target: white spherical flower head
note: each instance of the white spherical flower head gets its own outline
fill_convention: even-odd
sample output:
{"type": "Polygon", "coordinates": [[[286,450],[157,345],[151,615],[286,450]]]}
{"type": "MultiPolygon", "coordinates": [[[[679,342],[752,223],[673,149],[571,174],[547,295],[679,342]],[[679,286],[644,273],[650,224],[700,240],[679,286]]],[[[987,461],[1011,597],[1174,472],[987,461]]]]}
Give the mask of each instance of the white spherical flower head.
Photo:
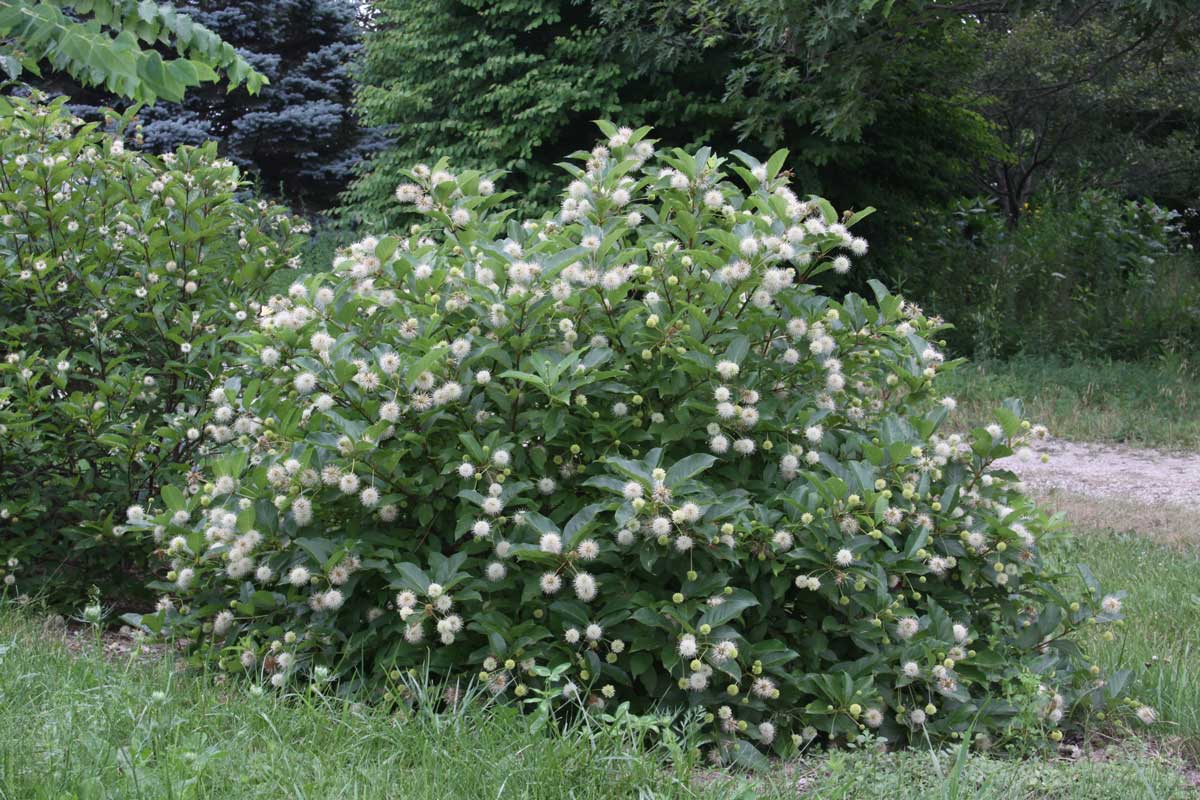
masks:
{"type": "Polygon", "coordinates": [[[294,380],[294,388],[301,394],[307,394],[312,392],[315,388],[317,384],[317,378],[312,372],[303,372],[296,376],[294,380]]]}
{"type": "Polygon", "coordinates": [[[593,623],[587,626],[585,630],[585,637],[590,641],[599,641],[603,635],[603,630],[600,625],[593,623]]]}
{"type": "Polygon", "coordinates": [[[295,566],[289,572],[287,578],[288,583],[295,587],[300,587],[308,584],[310,577],[310,573],[307,568],[300,566],[295,566]]]}
{"type": "Polygon", "coordinates": [[[500,562],[493,561],[488,564],[485,571],[486,576],[489,581],[496,582],[503,580],[507,574],[507,568],[500,562]]]}
{"type": "Polygon", "coordinates": [[[914,661],[905,661],[902,667],[902,671],[905,676],[909,678],[917,678],[920,674],[920,666],[914,661]]]}
{"type": "Polygon", "coordinates": [[[580,559],[589,561],[595,559],[599,554],[599,544],[593,539],[586,539],[579,543],[576,549],[578,555],[580,559]]]}
{"type": "Polygon", "coordinates": [[[643,496],[644,490],[641,484],[635,481],[629,481],[624,486],[622,491],[624,496],[627,500],[632,500],[640,498],[643,496]]]}
{"type": "Polygon", "coordinates": [[[557,593],[562,588],[562,580],[556,573],[544,573],[539,582],[541,591],[545,594],[550,595],[557,593]]]}
{"type": "Polygon", "coordinates": [[[580,641],[581,635],[578,629],[574,627],[569,627],[564,632],[564,640],[570,644],[576,644],[580,641]]]}
{"type": "Polygon", "coordinates": [[[917,633],[919,626],[919,621],[914,617],[903,617],[898,621],[896,629],[897,637],[903,640],[907,640],[917,633]]]}
{"type": "Polygon", "coordinates": [[[478,520],[473,525],[471,530],[474,537],[478,539],[486,538],[490,535],[492,528],[491,523],[485,520],[478,520]]]}
{"type": "Polygon", "coordinates": [[[490,496],[483,500],[482,506],[481,506],[484,512],[490,515],[499,515],[503,508],[503,503],[498,497],[490,496]]]}
{"type": "Polygon", "coordinates": [[[969,634],[967,627],[961,624],[953,624],[953,635],[956,642],[961,643],[965,642],[969,634]]]}
{"type": "Polygon", "coordinates": [[[838,565],[845,567],[851,565],[854,560],[854,555],[851,550],[844,548],[838,551],[835,556],[835,560],[838,565]]]}
{"type": "Polygon", "coordinates": [[[467,479],[473,477],[475,473],[475,469],[472,464],[464,462],[458,467],[457,471],[460,478],[467,479]]]}
{"type": "Polygon", "coordinates": [[[344,595],[339,589],[331,589],[323,594],[321,604],[324,609],[332,611],[340,609],[344,602],[344,595]]]}
{"type": "Polygon", "coordinates": [[[1120,613],[1122,606],[1122,601],[1117,597],[1113,595],[1107,595],[1101,602],[1101,608],[1105,613],[1113,615],[1120,613]]]}
{"type": "Polygon", "coordinates": [[[438,583],[434,582],[429,584],[426,591],[427,596],[433,599],[436,599],[444,594],[444,587],[438,583]]]}
{"type": "Polygon", "coordinates": [[[511,457],[508,451],[502,450],[498,450],[492,454],[491,460],[493,465],[502,469],[508,466],[511,462],[511,457]]]}
{"type": "Polygon", "coordinates": [[[597,592],[597,585],[595,579],[589,573],[581,572],[576,574],[573,580],[573,587],[576,595],[582,602],[590,602],[595,599],[597,592]]]}
{"type": "Polygon", "coordinates": [[[694,658],[698,652],[698,643],[696,637],[691,634],[684,634],[679,640],[677,647],[680,656],[686,659],[694,658]]]}
{"type": "Polygon", "coordinates": [[[722,360],[716,364],[716,370],[722,379],[728,381],[738,376],[740,372],[740,368],[738,364],[732,361],[726,360],[722,360]]]}
{"type": "Polygon", "coordinates": [[[562,550],[562,541],[560,536],[555,533],[547,533],[542,535],[539,541],[539,547],[542,552],[553,554],[561,554],[562,550]]]}

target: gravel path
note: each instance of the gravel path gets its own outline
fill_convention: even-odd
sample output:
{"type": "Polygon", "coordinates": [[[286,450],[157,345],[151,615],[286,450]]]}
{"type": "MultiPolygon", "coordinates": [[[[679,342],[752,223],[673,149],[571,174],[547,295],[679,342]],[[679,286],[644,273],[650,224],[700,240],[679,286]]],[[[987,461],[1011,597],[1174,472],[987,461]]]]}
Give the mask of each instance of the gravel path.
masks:
{"type": "Polygon", "coordinates": [[[1036,495],[1053,490],[1063,490],[1100,499],[1119,500],[1153,506],[1165,505],[1190,506],[1200,494],[1200,453],[1175,453],[1113,445],[1052,441],[1038,447],[1038,452],[1050,456],[1046,464],[1038,458],[1025,462],[1013,457],[1000,460],[997,465],[1015,472],[1036,495]]]}

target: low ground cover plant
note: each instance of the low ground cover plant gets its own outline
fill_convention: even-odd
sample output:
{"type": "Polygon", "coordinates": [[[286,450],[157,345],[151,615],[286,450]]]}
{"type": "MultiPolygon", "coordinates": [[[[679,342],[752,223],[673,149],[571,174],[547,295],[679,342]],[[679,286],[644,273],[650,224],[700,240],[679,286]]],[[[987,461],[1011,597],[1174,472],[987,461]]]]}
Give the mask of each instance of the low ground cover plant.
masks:
{"type": "MultiPolygon", "coordinates": [[[[76,602],[92,581],[111,599],[141,590],[147,577],[149,547],[117,544],[125,530],[123,507],[157,496],[163,482],[179,479],[187,465],[206,445],[225,437],[201,437],[204,426],[223,422],[208,394],[218,385],[233,347],[225,335],[254,321],[262,279],[291,259],[303,224],[268,202],[239,199],[246,189],[236,169],[210,145],[155,157],[126,148],[123,135],[113,136],[72,116],[62,99],[49,103],[11,97],[0,100],[0,557],[8,593],[76,602]]],[[[121,132],[135,136],[127,118],[121,132]]]]}
{"type": "Polygon", "coordinates": [[[255,331],[237,334],[243,355],[212,398],[217,407],[206,431],[223,454],[196,463],[193,481],[164,488],[160,503],[129,507],[126,523],[161,544],[166,559],[157,611],[129,619],[155,632],[189,640],[193,657],[279,688],[308,681],[405,700],[397,676],[415,670],[445,682],[447,704],[476,682],[495,695],[568,710],[628,703],[632,709],[693,707],[705,722],[703,745],[714,758],[747,762],[825,740],[1060,739],[1070,719],[1107,706],[1123,692],[1127,674],[1100,676],[1071,633],[1121,619],[1121,593],[1106,593],[1086,571],[1072,578],[1051,567],[1043,551],[1054,526],[992,461],[1027,449],[1046,433],[1011,403],[965,436],[944,429],[956,402],[940,392],[942,323],[873,282],[874,299],[827,297],[815,283],[825,271],[847,272],[868,247],[851,229],[869,210],[845,213],[789,189],[782,152],[763,163],[743,153],[656,151],[647,131],[602,126],[608,141],[563,165],[571,177],[557,214],[533,220],[512,219],[494,175],[421,164],[395,192],[422,220],[400,234],[364,239],[340,252],[329,272],[311,275],[262,306],[255,331]]]}

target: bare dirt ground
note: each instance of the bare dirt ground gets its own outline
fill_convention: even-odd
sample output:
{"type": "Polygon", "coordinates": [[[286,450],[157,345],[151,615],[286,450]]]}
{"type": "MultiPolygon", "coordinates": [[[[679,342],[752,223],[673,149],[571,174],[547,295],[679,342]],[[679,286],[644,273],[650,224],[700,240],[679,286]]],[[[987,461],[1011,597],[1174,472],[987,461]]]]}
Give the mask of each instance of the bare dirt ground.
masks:
{"type": "Polygon", "coordinates": [[[1083,443],[1056,440],[1041,446],[1038,453],[1049,456],[1045,464],[1038,457],[1028,462],[1012,457],[997,462],[997,466],[1011,470],[1021,477],[1028,491],[1054,510],[1064,511],[1075,524],[1081,527],[1139,531],[1170,544],[1200,544],[1200,523],[1189,509],[1200,495],[1200,453],[1175,453],[1115,445],[1083,443]]]}

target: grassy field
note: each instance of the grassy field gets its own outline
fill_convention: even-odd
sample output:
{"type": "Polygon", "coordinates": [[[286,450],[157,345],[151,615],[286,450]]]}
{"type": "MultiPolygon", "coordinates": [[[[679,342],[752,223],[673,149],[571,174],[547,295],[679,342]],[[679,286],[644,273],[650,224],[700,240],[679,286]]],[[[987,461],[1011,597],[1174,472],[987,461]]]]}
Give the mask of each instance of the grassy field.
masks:
{"type": "Polygon", "coordinates": [[[1178,358],[1134,363],[1087,361],[1066,365],[1047,360],[1021,359],[1005,362],[968,363],[949,374],[943,384],[945,391],[959,399],[962,420],[987,420],[996,404],[1005,397],[1022,397],[1029,418],[1047,425],[1055,436],[1072,440],[1121,442],[1175,449],[1195,449],[1200,447],[1200,372],[1197,365],[1178,358]]]}
{"type": "Polygon", "coordinates": [[[402,718],[312,694],[287,697],[256,696],[239,687],[216,685],[209,677],[178,674],[167,659],[138,663],[101,657],[88,646],[74,654],[29,613],[0,609],[0,732],[0,800],[322,798],[795,798],[943,798],[1107,800],[1196,797],[1200,790],[1184,767],[1200,754],[1200,652],[1194,639],[1200,624],[1197,551],[1164,546],[1138,534],[1086,531],[1066,543],[1064,559],[1087,561],[1104,584],[1127,589],[1128,624],[1116,643],[1095,643],[1098,662],[1105,667],[1132,666],[1139,672],[1139,697],[1157,708],[1163,720],[1150,734],[1117,728],[1095,732],[1099,756],[1072,761],[1049,759],[1017,760],[973,754],[959,762],[957,753],[918,749],[896,754],[842,751],[783,764],[766,776],[705,771],[672,748],[653,744],[633,725],[535,733],[510,709],[469,709],[456,714],[402,718]]]}

